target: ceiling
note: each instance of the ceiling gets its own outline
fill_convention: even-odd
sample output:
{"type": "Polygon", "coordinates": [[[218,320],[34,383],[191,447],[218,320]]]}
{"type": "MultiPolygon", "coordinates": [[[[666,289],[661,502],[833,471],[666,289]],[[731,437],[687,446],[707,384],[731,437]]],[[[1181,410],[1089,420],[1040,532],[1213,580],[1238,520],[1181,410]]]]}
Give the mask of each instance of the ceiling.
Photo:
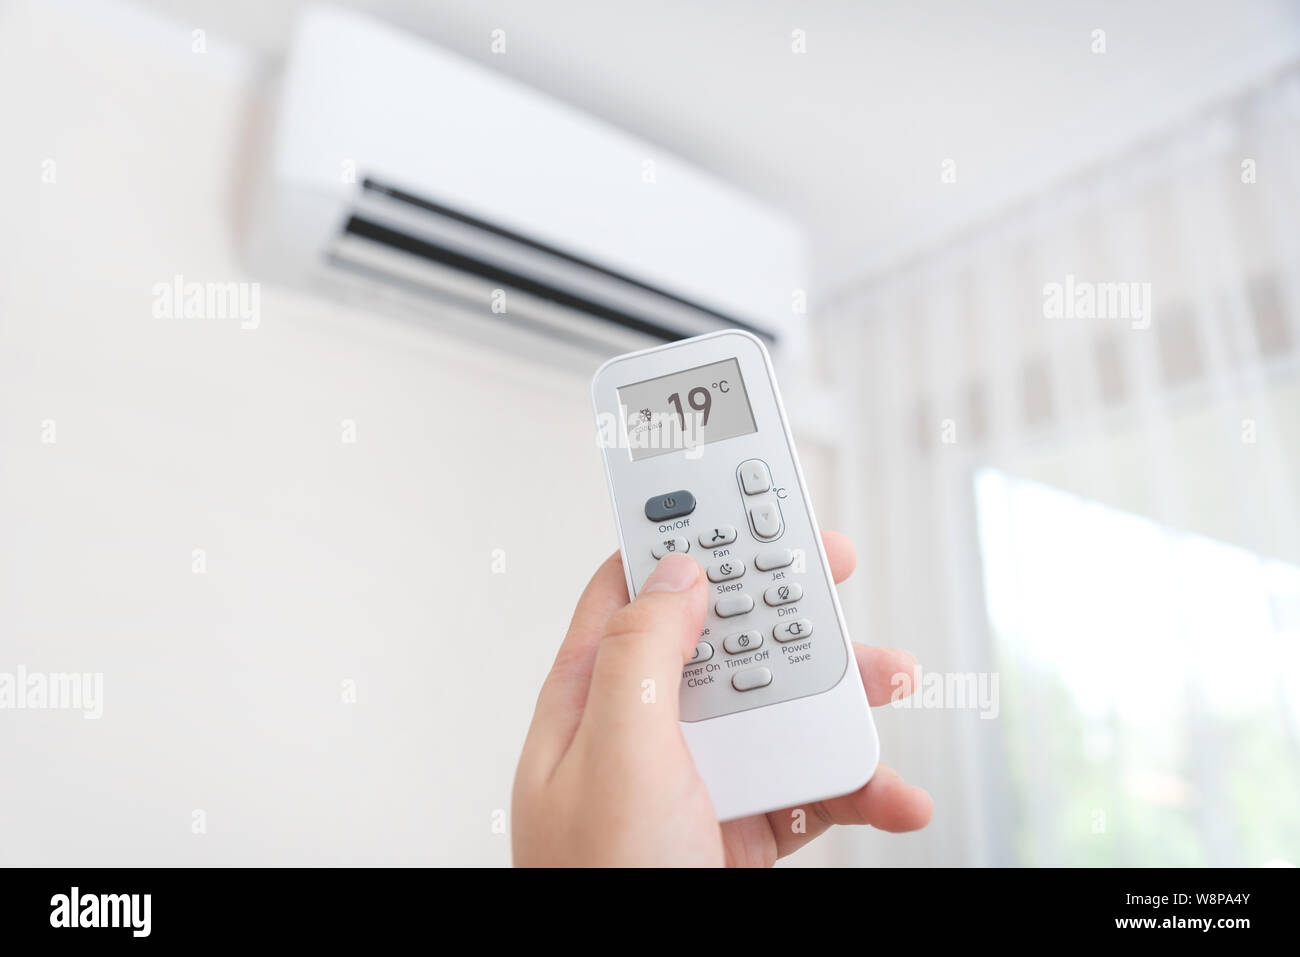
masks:
{"type": "MultiPolygon", "coordinates": [[[[940,2],[660,0],[653,4],[591,0],[438,0],[418,4],[396,0],[348,0],[340,6],[369,11],[643,136],[778,206],[806,225],[810,238],[822,291],[879,274],[960,229],[1109,156],[1300,58],[1300,4],[1290,0],[1143,0],[940,2]],[[489,40],[494,29],[506,31],[507,53],[492,54],[489,40]],[[941,182],[941,164],[955,161],[956,183],[941,182]],[[1105,30],[1106,53],[1091,52],[1095,29],[1105,30]],[[806,53],[792,53],[792,30],[806,35],[806,53]]],[[[137,0],[272,59],[284,49],[299,2],[294,0],[137,0]]]]}

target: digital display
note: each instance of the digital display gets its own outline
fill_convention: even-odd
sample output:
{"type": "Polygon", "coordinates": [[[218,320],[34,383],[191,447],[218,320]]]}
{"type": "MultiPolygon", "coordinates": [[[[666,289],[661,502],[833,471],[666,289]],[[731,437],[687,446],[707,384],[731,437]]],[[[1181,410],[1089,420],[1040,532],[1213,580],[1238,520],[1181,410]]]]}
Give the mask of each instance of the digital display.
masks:
{"type": "Polygon", "coordinates": [[[756,431],[756,425],[737,359],[732,358],[618,388],[618,393],[628,446],[634,461],[682,449],[689,449],[756,431]]]}

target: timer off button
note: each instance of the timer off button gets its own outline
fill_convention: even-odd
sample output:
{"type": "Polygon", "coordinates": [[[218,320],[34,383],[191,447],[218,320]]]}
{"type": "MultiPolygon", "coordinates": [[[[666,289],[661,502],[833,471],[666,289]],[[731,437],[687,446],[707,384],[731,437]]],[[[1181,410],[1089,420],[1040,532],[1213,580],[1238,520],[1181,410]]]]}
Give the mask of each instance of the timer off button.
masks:
{"type": "Polygon", "coordinates": [[[644,510],[647,519],[653,522],[662,522],[691,514],[695,510],[696,504],[695,496],[687,490],[679,490],[654,496],[646,502],[644,510]]]}

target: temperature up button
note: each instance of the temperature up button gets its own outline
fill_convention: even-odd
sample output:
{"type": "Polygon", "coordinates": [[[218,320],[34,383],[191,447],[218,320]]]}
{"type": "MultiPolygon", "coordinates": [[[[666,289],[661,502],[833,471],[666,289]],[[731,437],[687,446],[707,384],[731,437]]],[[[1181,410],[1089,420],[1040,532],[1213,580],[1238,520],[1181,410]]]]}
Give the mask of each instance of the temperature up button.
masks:
{"type": "Polygon", "coordinates": [[[743,489],[746,495],[753,495],[768,491],[771,487],[771,478],[767,467],[764,462],[758,459],[751,459],[742,463],[739,467],[739,473],[743,489]]]}

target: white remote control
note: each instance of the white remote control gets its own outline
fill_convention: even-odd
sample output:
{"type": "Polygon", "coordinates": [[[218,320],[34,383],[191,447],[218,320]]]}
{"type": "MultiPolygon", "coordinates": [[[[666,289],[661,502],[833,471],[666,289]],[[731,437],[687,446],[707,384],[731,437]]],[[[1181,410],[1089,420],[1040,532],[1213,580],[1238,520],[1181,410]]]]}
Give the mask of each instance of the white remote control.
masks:
{"type": "Polygon", "coordinates": [[[855,791],[871,778],[878,760],[877,736],[767,351],[756,336],[731,329],[617,357],[603,364],[592,381],[593,398],[630,596],[635,596],[661,556],[673,551],[689,553],[706,569],[711,603],[694,656],[681,673],[680,714],[684,736],[721,820],[790,807],[855,791]]]}

